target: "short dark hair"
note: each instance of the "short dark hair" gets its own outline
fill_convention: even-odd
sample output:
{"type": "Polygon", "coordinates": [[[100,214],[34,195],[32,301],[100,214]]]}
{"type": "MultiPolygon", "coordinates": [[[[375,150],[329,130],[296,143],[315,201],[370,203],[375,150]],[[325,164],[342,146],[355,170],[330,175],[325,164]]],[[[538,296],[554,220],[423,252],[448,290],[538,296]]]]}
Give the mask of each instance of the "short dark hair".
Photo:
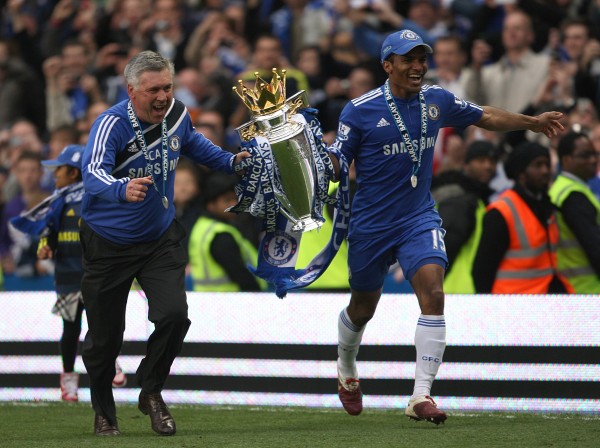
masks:
{"type": "Polygon", "coordinates": [[[579,17],[568,17],[561,22],[559,27],[560,31],[560,37],[562,41],[564,38],[564,34],[566,29],[572,26],[583,26],[587,31],[588,37],[593,38],[592,25],[588,19],[579,17]]]}
{"type": "Polygon", "coordinates": [[[437,38],[434,44],[434,51],[435,49],[435,45],[440,42],[452,42],[456,44],[458,48],[461,53],[466,53],[466,46],[465,42],[461,37],[454,34],[448,34],[437,38]]]}
{"type": "Polygon", "coordinates": [[[216,200],[223,195],[231,192],[235,192],[235,187],[238,182],[237,176],[223,173],[221,172],[214,172],[205,179],[202,188],[202,195],[205,205],[216,200]]]}
{"type": "Polygon", "coordinates": [[[77,181],[81,181],[83,180],[82,175],[82,173],[80,169],[76,167],[69,165],[63,165],[66,166],[67,170],[68,173],[75,172],[77,173],[77,177],[76,179],[77,181]]]}
{"type": "Polygon", "coordinates": [[[16,164],[20,163],[23,160],[32,160],[37,161],[40,165],[41,167],[42,155],[38,152],[37,152],[29,150],[24,150],[18,157],[16,161],[16,164]]]}
{"type": "Polygon", "coordinates": [[[563,135],[560,139],[557,147],[557,151],[559,159],[562,159],[563,157],[572,155],[575,148],[575,142],[580,139],[584,139],[589,140],[589,136],[585,133],[573,131],[569,131],[567,134],[563,135]]]}

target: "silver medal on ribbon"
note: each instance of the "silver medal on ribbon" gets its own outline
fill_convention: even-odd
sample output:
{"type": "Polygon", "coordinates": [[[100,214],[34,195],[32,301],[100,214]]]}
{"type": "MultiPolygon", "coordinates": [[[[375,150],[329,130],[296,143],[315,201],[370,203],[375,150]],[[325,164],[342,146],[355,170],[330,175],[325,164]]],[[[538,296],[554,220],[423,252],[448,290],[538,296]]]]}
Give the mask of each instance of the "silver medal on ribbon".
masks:
{"type": "Polygon", "coordinates": [[[412,187],[415,188],[416,188],[418,180],[416,175],[414,174],[413,174],[410,179],[412,187]]]}

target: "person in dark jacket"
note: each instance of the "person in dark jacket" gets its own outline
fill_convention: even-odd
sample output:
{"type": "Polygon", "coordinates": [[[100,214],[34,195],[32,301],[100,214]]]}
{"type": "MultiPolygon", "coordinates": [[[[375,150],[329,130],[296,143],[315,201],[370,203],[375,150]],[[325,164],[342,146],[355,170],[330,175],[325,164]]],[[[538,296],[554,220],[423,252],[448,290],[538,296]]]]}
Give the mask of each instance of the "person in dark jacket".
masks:
{"type": "Polygon", "coordinates": [[[474,293],[473,281],[471,275],[472,266],[480,236],[483,217],[489,198],[494,191],[488,185],[496,174],[497,152],[495,147],[490,141],[475,141],[467,148],[464,165],[461,171],[456,170],[446,171],[434,177],[432,181],[432,193],[442,220],[442,225],[446,232],[444,239],[449,263],[444,280],[444,291],[448,293],[474,293]]]}
{"type": "Polygon", "coordinates": [[[550,198],[559,211],[558,222],[560,233],[560,241],[558,251],[558,265],[572,284],[577,294],[600,294],[600,203],[586,182],[595,175],[597,163],[600,155],[595,149],[590,139],[586,134],[572,131],[564,135],[560,140],[558,146],[558,153],[561,169],[550,190],[550,198]]]}
{"type": "Polygon", "coordinates": [[[212,173],[205,181],[202,194],[204,201],[205,212],[198,219],[191,229],[188,248],[191,272],[195,291],[214,292],[221,292],[260,291],[266,288],[266,283],[251,273],[248,268],[248,263],[255,266],[258,258],[257,248],[247,239],[243,236],[241,230],[236,227],[235,222],[237,215],[225,210],[237,203],[238,199],[234,188],[237,182],[236,176],[219,173],[212,173]]]}

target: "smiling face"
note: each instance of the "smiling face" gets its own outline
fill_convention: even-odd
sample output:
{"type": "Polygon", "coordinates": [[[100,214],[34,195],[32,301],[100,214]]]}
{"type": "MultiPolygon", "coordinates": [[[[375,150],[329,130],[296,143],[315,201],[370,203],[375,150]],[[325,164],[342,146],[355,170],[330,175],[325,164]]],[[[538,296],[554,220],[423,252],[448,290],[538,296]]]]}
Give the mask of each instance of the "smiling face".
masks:
{"type": "Polygon", "coordinates": [[[427,52],[423,46],[417,46],[405,55],[398,55],[392,54],[388,59],[383,62],[383,67],[389,78],[392,94],[397,97],[408,99],[419,92],[423,83],[424,77],[428,70],[427,52]]]}
{"type": "Polygon", "coordinates": [[[156,124],[161,122],[165,116],[168,109],[173,100],[173,78],[168,68],[161,71],[146,71],[139,76],[139,83],[137,88],[128,83],[128,93],[135,111],[140,120],[152,124],[156,124]]]}

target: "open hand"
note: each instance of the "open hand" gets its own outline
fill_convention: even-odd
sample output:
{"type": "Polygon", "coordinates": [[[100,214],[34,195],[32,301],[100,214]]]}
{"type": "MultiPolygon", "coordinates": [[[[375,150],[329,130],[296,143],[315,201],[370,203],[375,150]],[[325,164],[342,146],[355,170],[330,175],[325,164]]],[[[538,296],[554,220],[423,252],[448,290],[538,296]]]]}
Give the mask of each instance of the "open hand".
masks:
{"type": "Polygon", "coordinates": [[[532,131],[537,132],[541,132],[549,138],[555,137],[561,132],[565,130],[564,126],[559,122],[563,117],[563,113],[555,111],[549,111],[541,114],[537,116],[538,123],[531,128],[532,131]]]}

